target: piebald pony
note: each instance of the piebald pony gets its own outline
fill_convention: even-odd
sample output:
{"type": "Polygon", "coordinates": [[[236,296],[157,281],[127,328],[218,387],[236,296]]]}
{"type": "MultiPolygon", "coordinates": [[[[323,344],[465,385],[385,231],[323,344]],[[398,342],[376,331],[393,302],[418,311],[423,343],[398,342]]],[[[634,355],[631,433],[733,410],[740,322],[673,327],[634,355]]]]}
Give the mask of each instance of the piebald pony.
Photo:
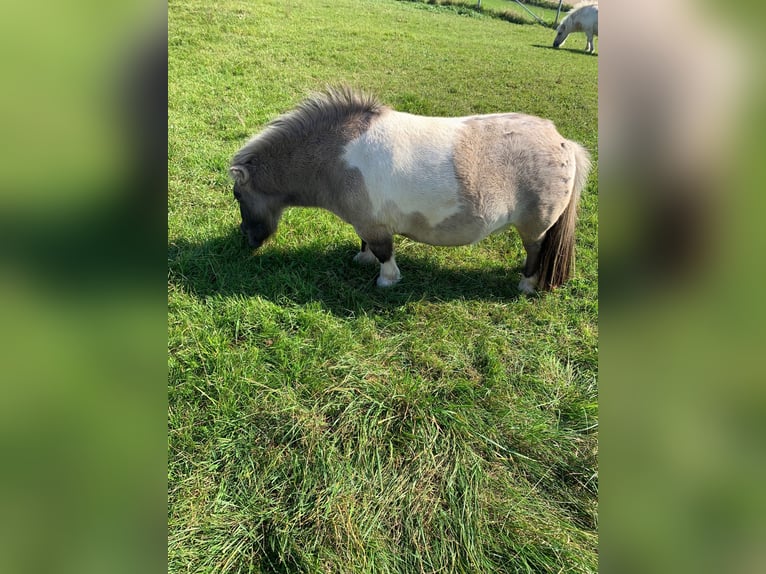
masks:
{"type": "Polygon", "coordinates": [[[353,226],[361,239],[361,249],[354,260],[380,264],[379,287],[391,286],[402,278],[394,256],[393,237],[396,233],[427,244],[449,246],[472,244],[497,231],[513,225],[520,234],[527,255],[519,290],[525,293],[556,287],[569,278],[574,260],[574,231],[578,201],[590,168],[589,153],[579,144],[561,137],[551,121],[523,114],[511,113],[457,117],[426,117],[395,111],[373,97],[342,87],[329,89],[306,100],[294,110],[277,118],[235,154],[230,169],[242,219],[240,229],[255,249],[276,231],[283,209],[292,206],[325,208],[353,226]]]}

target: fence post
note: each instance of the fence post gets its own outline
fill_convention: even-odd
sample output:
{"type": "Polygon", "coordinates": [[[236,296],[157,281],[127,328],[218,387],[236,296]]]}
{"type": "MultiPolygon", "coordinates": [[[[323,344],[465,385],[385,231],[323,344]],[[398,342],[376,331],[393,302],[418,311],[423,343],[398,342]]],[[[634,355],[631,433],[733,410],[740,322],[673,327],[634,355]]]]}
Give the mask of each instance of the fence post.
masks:
{"type": "Polygon", "coordinates": [[[553,25],[557,25],[558,20],[561,9],[562,4],[563,0],[559,0],[559,2],[555,20],[553,25]]]}

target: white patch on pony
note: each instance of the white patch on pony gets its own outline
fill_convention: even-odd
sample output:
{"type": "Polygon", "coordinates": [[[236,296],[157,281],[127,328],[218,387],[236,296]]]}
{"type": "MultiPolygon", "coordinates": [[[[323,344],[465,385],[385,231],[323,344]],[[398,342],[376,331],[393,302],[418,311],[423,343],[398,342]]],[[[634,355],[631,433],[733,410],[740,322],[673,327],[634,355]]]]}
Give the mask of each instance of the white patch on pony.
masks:
{"type": "Polygon", "coordinates": [[[408,215],[422,214],[429,226],[434,227],[461,211],[459,184],[455,174],[453,158],[453,145],[464,118],[432,118],[391,111],[373,123],[367,131],[347,145],[343,157],[348,165],[360,171],[369,194],[374,217],[394,232],[404,234],[419,231],[407,229],[408,215]]]}
{"type": "Polygon", "coordinates": [[[396,263],[393,255],[387,262],[381,264],[380,274],[377,280],[378,287],[388,287],[397,283],[401,278],[401,274],[396,263]]]}
{"type": "Polygon", "coordinates": [[[529,277],[522,277],[522,278],[518,285],[518,289],[523,293],[528,294],[534,294],[539,280],[538,274],[537,273],[529,277]]]}
{"type": "Polygon", "coordinates": [[[378,261],[374,254],[368,248],[367,250],[358,252],[353,259],[354,262],[362,264],[368,264],[377,263],[378,261]]]}

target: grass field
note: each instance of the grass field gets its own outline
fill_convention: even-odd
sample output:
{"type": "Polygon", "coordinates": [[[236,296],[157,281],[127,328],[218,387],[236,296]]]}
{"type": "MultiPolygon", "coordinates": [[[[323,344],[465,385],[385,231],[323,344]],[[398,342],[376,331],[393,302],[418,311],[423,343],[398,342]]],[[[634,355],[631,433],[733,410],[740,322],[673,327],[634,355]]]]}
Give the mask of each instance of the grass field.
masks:
{"type": "Polygon", "coordinates": [[[550,50],[553,31],[541,26],[515,25],[484,15],[463,16],[447,8],[393,0],[169,0],[168,400],[168,572],[252,573],[589,572],[597,571],[597,203],[597,58],[572,49],[550,50]],[[397,238],[396,248],[403,281],[387,291],[375,288],[375,269],[351,263],[358,246],[354,229],[327,212],[297,209],[286,212],[277,235],[255,255],[245,248],[236,228],[240,219],[226,170],[232,154],[268,121],[323,85],[341,82],[364,88],[402,111],[443,116],[516,110],[551,118],[564,136],[581,142],[592,151],[595,166],[581,204],[576,276],[560,289],[534,297],[520,296],[516,289],[524,256],[516,231],[499,234],[471,247],[437,248],[397,238]]]}

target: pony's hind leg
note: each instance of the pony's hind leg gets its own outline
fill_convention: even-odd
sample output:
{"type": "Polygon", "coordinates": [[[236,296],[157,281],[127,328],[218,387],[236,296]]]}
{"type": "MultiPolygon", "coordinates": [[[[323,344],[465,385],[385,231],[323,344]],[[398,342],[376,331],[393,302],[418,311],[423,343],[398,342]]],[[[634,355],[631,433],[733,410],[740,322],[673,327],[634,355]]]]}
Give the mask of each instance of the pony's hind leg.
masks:
{"type": "Polygon", "coordinates": [[[380,273],[377,279],[377,285],[380,287],[386,287],[396,284],[401,278],[401,274],[395,261],[393,246],[393,238],[391,235],[378,240],[370,241],[368,245],[369,249],[381,264],[380,273]]]}
{"type": "Polygon", "coordinates": [[[361,248],[359,252],[354,256],[353,261],[364,264],[370,264],[378,262],[378,260],[371,250],[369,248],[367,242],[362,239],[361,242],[361,248]]]}
{"type": "Polygon", "coordinates": [[[523,276],[518,285],[518,290],[526,294],[533,294],[537,288],[539,280],[540,258],[541,247],[544,235],[534,239],[528,239],[522,236],[522,242],[527,255],[522,273],[523,276]]]}

